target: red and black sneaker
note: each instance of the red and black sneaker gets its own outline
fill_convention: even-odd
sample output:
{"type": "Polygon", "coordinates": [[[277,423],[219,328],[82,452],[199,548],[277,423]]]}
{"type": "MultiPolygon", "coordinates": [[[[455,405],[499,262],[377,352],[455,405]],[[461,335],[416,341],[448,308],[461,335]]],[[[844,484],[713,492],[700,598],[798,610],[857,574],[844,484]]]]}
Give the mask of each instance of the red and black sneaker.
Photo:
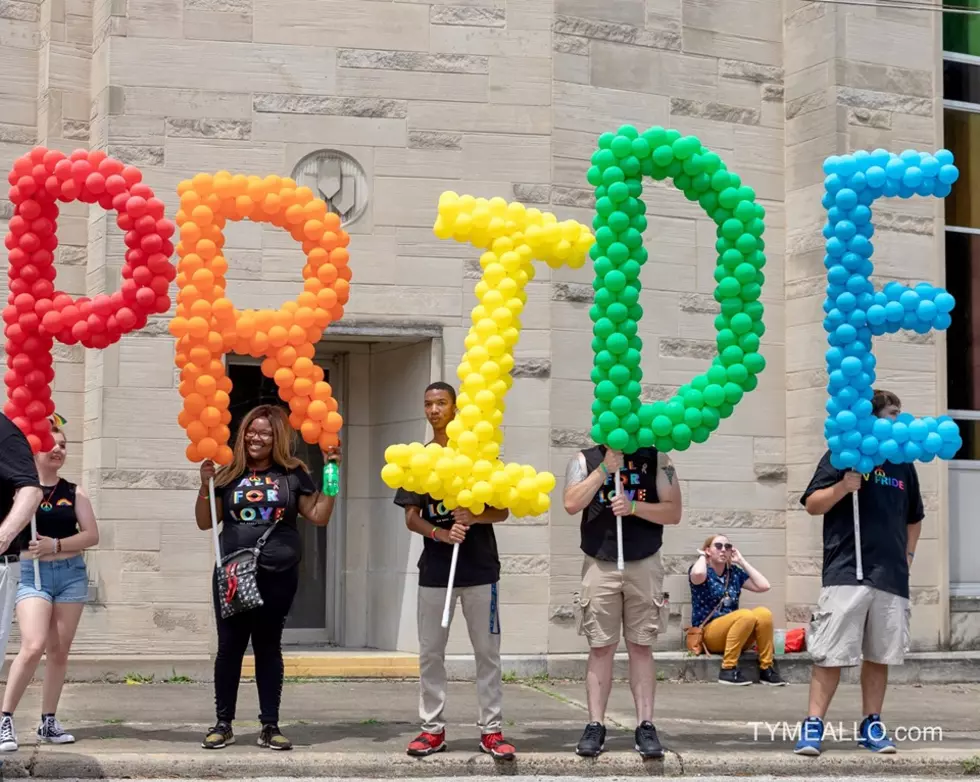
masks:
{"type": "Polygon", "coordinates": [[[425,757],[448,748],[445,739],[445,733],[435,734],[423,731],[414,739],[408,744],[407,754],[411,756],[420,757],[425,757]]]}
{"type": "Polygon", "coordinates": [[[482,735],[480,747],[481,751],[489,754],[496,759],[505,760],[514,760],[516,753],[516,748],[505,740],[501,732],[482,735]]]}

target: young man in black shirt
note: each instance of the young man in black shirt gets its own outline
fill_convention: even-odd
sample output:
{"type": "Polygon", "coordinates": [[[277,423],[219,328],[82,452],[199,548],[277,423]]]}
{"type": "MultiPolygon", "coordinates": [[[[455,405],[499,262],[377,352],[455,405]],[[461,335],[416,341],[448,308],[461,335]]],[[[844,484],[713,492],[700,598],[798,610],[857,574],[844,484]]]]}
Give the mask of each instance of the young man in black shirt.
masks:
{"type": "MultiPolygon", "coordinates": [[[[910,640],[909,571],[921,530],[924,511],[915,466],[886,462],[867,475],[834,469],[829,452],[824,455],[800,501],[810,515],[823,515],[824,558],[820,599],[811,618],[807,646],[813,660],[808,717],[802,724],[796,754],[819,755],[824,728],[823,719],[840,680],[840,668],[862,665],[861,678],[864,719],[859,729],[858,744],[875,752],[895,753],[895,745],[888,737],[880,717],[886,689],[889,665],[901,665],[910,640]],[[858,581],[852,492],[858,491],[862,580],[858,581]]],[[[875,416],[893,419],[901,413],[901,402],[894,393],[876,389],[872,402],[875,416]]]]}
{"type": "Polygon", "coordinates": [[[0,413],[0,520],[0,626],[0,667],[2,665],[14,615],[14,603],[19,580],[19,552],[16,541],[18,536],[30,522],[42,499],[42,492],[35,463],[29,442],[22,432],[4,415],[0,413]]]}
{"type": "MultiPolygon", "coordinates": [[[[500,658],[500,599],[498,589],[500,566],[493,524],[508,519],[508,511],[488,507],[484,513],[475,517],[468,509],[447,510],[443,504],[429,496],[402,490],[397,491],[394,503],[404,508],[407,528],[424,537],[423,551],[419,560],[418,619],[420,682],[420,713],[422,732],[409,744],[408,755],[426,756],[446,749],[444,713],[446,698],[447,679],[444,661],[449,629],[441,626],[454,544],[459,545],[450,618],[450,624],[459,599],[474,650],[481,735],[480,750],[500,759],[513,760],[516,750],[502,736],[502,676],[500,658]]],[[[426,416],[433,430],[433,442],[446,447],[448,442],[447,427],[456,415],[456,393],[452,386],[438,381],[427,388],[424,399],[426,416]]]]}
{"type": "Polygon", "coordinates": [[[579,755],[594,757],[603,751],[606,732],[603,722],[612,683],[614,655],[623,629],[629,657],[630,684],[636,708],[635,748],[645,759],[664,756],[653,722],[655,671],[651,648],[659,632],[666,629],[667,607],[663,591],[664,571],[660,553],[664,525],[679,524],[682,513],[682,501],[676,472],[669,458],[653,448],[642,448],[628,457],[599,445],[576,454],[567,466],[563,505],[569,514],[581,513],[581,548],[585,555],[581,595],[578,601],[580,634],[586,635],[590,648],[586,684],[590,720],[575,750],[579,755]],[[622,517],[624,571],[617,570],[616,516],[622,517]],[[616,469],[621,469],[621,486],[615,486],[616,469]]]}

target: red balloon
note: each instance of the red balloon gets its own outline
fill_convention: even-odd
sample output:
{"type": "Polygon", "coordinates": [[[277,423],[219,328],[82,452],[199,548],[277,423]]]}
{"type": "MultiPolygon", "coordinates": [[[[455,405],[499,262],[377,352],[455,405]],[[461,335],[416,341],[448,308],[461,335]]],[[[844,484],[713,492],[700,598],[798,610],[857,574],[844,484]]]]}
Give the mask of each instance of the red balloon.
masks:
{"type": "Polygon", "coordinates": [[[145,199],[139,196],[132,195],[128,200],[126,204],[125,210],[129,215],[135,219],[140,217],[146,213],[147,204],[145,199]]]}
{"type": "Polygon", "coordinates": [[[25,233],[29,229],[29,224],[23,216],[19,214],[15,214],[8,222],[8,228],[11,233],[19,236],[25,233]]]}
{"type": "Polygon", "coordinates": [[[60,182],[64,182],[72,177],[72,162],[66,159],[62,159],[55,165],[54,172],[55,176],[58,178],[60,182]]]}
{"type": "Polygon", "coordinates": [[[142,309],[154,309],[156,305],[156,295],[152,289],[147,287],[142,287],[137,291],[136,298],[136,302],[142,309]]]}
{"type": "Polygon", "coordinates": [[[142,235],[151,233],[156,231],[157,222],[151,214],[145,214],[137,219],[133,227],[138,233],[142,235]]]}
{"type": "Polygon", "coordinates": [[[72,326],[78,321],[81,316],[78,308],[74,305],[68,305],[61,310],[61,316],[64,328],[71,330],[72,326]]]}
{"type": "Polygon", "coordinates": [[[37,184],[31,176],[26,175],[19,178],[16,185],[19,190],[22,197],[29,197],[37,191],[37,184]]]}
{"type": "Polygon", "coordinates": [[[139,169],[133,166],[125,166],[122,172],[122,175],[130,188],[131,188],[141,181],[142,175],[139,169]]]}
{"type": "Polygon", "coordinates": [[[152,233],[143,236],[140,243],[141,249],[148,254],[152,254],[160,252],[163,250],[164,244],[163,240],[158,234],[152,233]]]}
{"type": "Polygon", "coordinates": [[[74,179],[68,179],[63,182],[61,188],[61,194],[60,199],[66,202],[77,200],[81,192],[81,188],[74,179]]]}
{"type": "Polygon", "coordinates": [[[165,296],[169,289],[169,281],[164,275],[157,275],[152,278],[150,288],[159,296],[165,296]]]}
{"type": "Polygon", "coordinates": [[[26,220],[31,221],[41,216],[41,205],[35,200],[25,200],[19,205],[18,213],[26,220]]]}
{"type": "Polygon", "coordinates": [[[147,265],[141,265],[135,267],[132,271],[132,278],[138,286],[145,287],[151,284],[154,275],[147,265]]]}
{"type": "Polygon", "coordinates": [[[123,169],[123,164],[119,161],[113,158],[106,157],[98,163],[98,172],[107,178],[114,175],[118,175],[123,169]]]}
{"type": "Polygon", "coordinates": [[[25,386],[21,385],[11,390],[9,394],[10,399],[23,407],[33,401],[33,395],[29,389],[25,386]]]}
{"type": "Polygon", "coordinates": [[[92,166],[86,156],[84,159],[76,159],[72,164],[72,176],[80,186],[92,172],[92,166]]]}
{"type": "Polygon", "coordinates": [[[21,328],[26,334],[35,333],[40,325],[40,318],[36,313],[32,312],[22,313],[19,320],[19,324],[21,328]]]}
{"type": "Polygon", "coordinates": [[[128,190],[128,186],[125,179],[117,173],[114,173],[106,178],[106,192],[114,196],[121,194],[128,190]]]}
{"type": "Polygon", "coordinates": [[[11,324],[17,322],[18,318],[18,311],[15,305],[8,305],[3,309],[2,318],[6,324],[11,324]]]}
{"type": "MultiPolygon", "coordinates": [[[[50,303],[50,298],[54,292],[54,287],[52,282],[47,279],[40,279],[31,286],[30,292],[38,302],[35,306],[36,311],[42,314],[38,307],[43,301],[45,306],[44,312],[50,303]]],[[[54,270],[49,267],[46,272],[54,270]]]]}
{"type": "Polygon", "coordinates": [[[18,311],[22,313],[29,312],[33,310],[35,302],[33,297],[29,294],[23,293],[16,296],[14,303],[18,311]]]}
{"type": "Polygon", "coordinates": [[[62,330],[63,326],[63,322],[62,315],[56,311],[50,311],[43,316],[42,320],[42,324],[45,330],[50,334],[56,334],[62,330]]]}
{"type": "Polygon", "coordinates": [[[116,319],[118,326],[125,332],[131,330],[136,322],[136,317],[132,310],[127,307],[121,307],[117,312],[116,319]]]}
{"type": "Polygon", "coordinates": [[[85,340],[88,335],[88,326],[86,320],[77,320],[71,328],[71,332],[73,337],[80,341],[85,340]]]}
{"type": "Polygon", "coordinates": [[[53,172],[55,167],[59,161],[64,159],[64,154],[58,150],[47,150],[44,155],[42,162],[44,163],[45,169],[49,172],[53,172]]]}
{"type": "MultiPolygon", "coordinates": [[[[147,212],[157,221],[164,219],[165,205],[163,201],[153,196],[151,191],[147,197],[147,212]]],[[[140,185],[139,188],[147,187],[144,185],[140,185]]]]}
{"type": "Polygon", "coordinates": [[[134,184],[130,189],[132,195],[140,197],[147,200],[153,197],[153,191],[149,186],[141,182],[142,183],[134,184]]]}
{"type": "Polygon", "coordinates": [[[20,374],[14,370],[11,369],[6,372],[4,376],[4,382],[9,387],[13,387],[22,384],[23,380],[20,374]]]}
{"type": "Polygon", "coordinates": [[[5,416],[13,422],[14,420],[22,415],[22,410],[17,405],[10,401],[9,401],[4,404],[3,411],[5,416]]]}
{"type": "Polygon", "coordinates": [[[50,430],[42,436],[39,448],[39,452],[46,453],[50,451],[54,448],[55,443],[53,435],[50,430]]]}
{"type": "Polygon", "coordinates": [[[104,320],[95,313],[91,313],[86,320],[88,328],[89,334],[98,334],[106,330],[106,324],[104,320]]]}
{"type": "Polygon", "coordinates": [[[100,194],[105,192],[105,178],[99,172],[93,172],[86,177],[85,181],[85,185],[88,190],[94,194],[100,194]]]}
{"type": "Polygon", "coordinates": [[[169,297],[165,295],[157,296],[155,307],[155,312],[158,314],[166,314],[170,309],[171,305],[171,301],[169,297]]]}
{"type": "Polygon", "coordinates": [[[28,441],[31,447],[32,453],[39,453],[43,452],[44,441],[35,434],[31,433],[26,435],[28,441]]]}

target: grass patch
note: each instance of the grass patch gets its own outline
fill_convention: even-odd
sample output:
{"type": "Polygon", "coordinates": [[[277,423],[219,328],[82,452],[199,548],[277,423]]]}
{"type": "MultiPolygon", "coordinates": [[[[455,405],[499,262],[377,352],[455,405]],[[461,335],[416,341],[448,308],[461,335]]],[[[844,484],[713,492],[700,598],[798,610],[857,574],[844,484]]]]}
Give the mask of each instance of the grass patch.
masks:
{"type": "Polygon", "coordinates": [[[667,678],[666,674],[662,671],[658,671],[656,675],[657,682],[658,681],[665,681],[668,679],[667,678]]]}
{"type": "Polygon", "coordinates": [[[121,724],[125,721],[121,718],[109,718],[102,721],[107,725],[116,725],[121,724]]]}
{"type": "Polygon", "coordinates": [[[964,775],[973,776],[980,776],[980,755],[978,755],[961,761],[961,767],[962,765],[964,775]]]}
{"type": "Polygon", "coordinates": [[[361,725],[378,725],[382,724],[381,721],[375,718],[368,718],[361,721],[360,722],[361,725]]]}
{"type": "Polygon", "coordinates": [[[135,685],[150,684],[154,682],[154,677],[153,673],[148,676],[138,673],[131,673],[133,672],[125,674],[125,683],[128,685],[135,685]]]}
{"type": "Polygon", "coordinates": [[[193,683],[193,681],[190,677],[183,675],[178,675],[175,669],[172,669],[172,675],[163,681],[168,684],[180,684],[193,683]]]}

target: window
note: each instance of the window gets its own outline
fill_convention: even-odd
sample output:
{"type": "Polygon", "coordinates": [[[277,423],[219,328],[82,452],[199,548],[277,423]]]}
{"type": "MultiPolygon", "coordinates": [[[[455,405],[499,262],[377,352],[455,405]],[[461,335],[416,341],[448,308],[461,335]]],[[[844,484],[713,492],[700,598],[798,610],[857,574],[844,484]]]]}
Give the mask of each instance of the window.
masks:
{"type": "Polygon", "coordinates": [[[965,443],[956,460],[980,461],[980,0],[946,0],[946,5],[971,10],[977,13],[945,13],[943,20],[944,45],[943,82],[945,146],[953,152],[961,177],[945,202],[946,236],[946,287],[957,300],[952,323],[947,332],[947,368],[949,413],[958,421],[965,443]]]}

